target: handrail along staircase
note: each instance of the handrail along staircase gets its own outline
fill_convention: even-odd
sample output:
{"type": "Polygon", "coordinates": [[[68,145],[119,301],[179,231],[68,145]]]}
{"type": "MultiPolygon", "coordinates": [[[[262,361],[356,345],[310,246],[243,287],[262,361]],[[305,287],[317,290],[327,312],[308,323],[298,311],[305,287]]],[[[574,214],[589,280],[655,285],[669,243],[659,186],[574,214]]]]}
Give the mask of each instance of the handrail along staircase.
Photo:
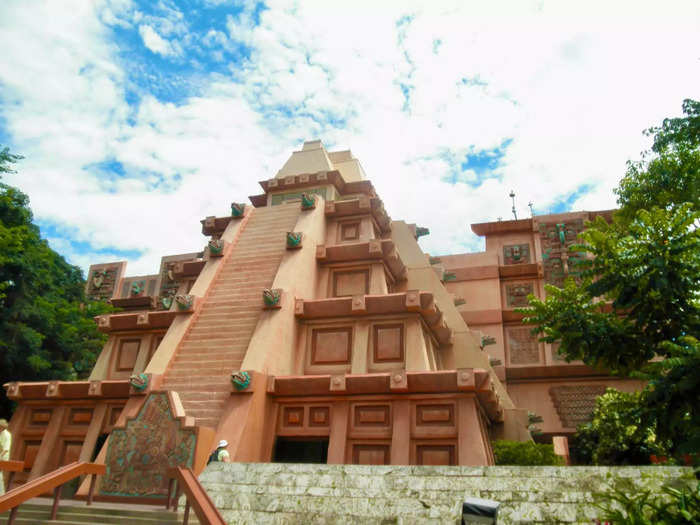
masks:
{"type": "Polygon", "coordinates": [[[174,511],[177,507],[178,494],[184,492],[186,499],[183,522],[183,525],[188,525],[190,507],[193,508],[200,524],[205,525],[226,525],[225,521],[194,473],[191,468],[181,467],[175,467],[168,470],[169,481],[168,494],[166,500],[166,510],[172,506],[174,511]],[[176,484],[177,488],[173,490],[176,484]]]}
{"type": "Polygon", "coordinates": [[[92,475],[86,504],[91,506],[95,487],[96,475],[105,475],[106,465],[81,461],[68,464],[13,489],[0,496],[0,513],[10,510],[10,514],[6,525],[13,525],[20,505],[30,499],[45,493],[53,489],[54,493],[54,498],[50,520],[56,520],[62,485],[77,477],[84,475],[92,475]]]}

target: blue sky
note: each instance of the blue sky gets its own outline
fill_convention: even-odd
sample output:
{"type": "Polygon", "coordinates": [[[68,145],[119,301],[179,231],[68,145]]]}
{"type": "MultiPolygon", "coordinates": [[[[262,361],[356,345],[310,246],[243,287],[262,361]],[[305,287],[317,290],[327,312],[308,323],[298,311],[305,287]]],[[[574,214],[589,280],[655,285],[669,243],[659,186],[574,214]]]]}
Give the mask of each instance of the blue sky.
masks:
{"type": "Polygon", "coordinates": [[[345,5],[321,1],[133,0],[62,1],[6,0],[0,6],[0,141],[26,157],[8,180],[28,193],[37,220],[52,246],[85,269],[90,263],[129,259],[128,274],[155,273],[160,256],[200,250],[204,242],[198,220],[210,214],[225,214],[230,203],[259,192],[257,181],[272,177],[302,141],[321,138],[329,149],[351,147],[380,194],[391,216],[430,227],[431,235],[420,240],[426,252],[441,253],[480,250],[483,243],[471,233],[468,224],[510,216],[510,190],[516,191],[519,217],[529,216],[528,201],[537,213],[614,207],[612,189],[624,173],[625,163],[648,145],[641,130],[679,112],[683,98],[699,96],[697,36],[700,25],[700,5],[696,2],[601,2],[533,1],[355,2],[345,5]]]}

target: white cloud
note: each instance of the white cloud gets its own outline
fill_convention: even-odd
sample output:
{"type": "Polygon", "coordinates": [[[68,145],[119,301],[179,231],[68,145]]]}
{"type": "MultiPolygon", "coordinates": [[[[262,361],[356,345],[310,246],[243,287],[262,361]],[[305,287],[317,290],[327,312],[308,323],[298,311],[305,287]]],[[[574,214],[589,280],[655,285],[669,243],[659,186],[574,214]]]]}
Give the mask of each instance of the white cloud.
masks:
{"type": "MultiPolygon", "coordinates": [[[[509,190],[517,191],[519,216],[528,216],[528,199],[543,213],[586,183],[595,186],[573,206],[590,209],[614,207],[613,188],[624,172],[625,163],[648,144],[640,131],[679,111],[682,98],[695,96],[700,80],[696,47],[700,8],[696,2],[655,4],[540,2],[456,2],[428,8],[422,4],[359,2],[348,8],[326,2],[271,2],[256,25],[252,3],[226,21],[227,37],[219,26],[207,28],[198,40],[215,48],[217,61],[232,40],[247,46],[251,56],[243,63],[231,63],[229,75],[213,74],[197,78],[200,93],[175,105],[145,95],[135,114],[125,101],[127,78],[116,57],[118,51],[107,26],[137,27],[145,45],[156,54],[186,58],[187,14],[164,4],[161,18],[141,14],[130,2],[92,4],[78,0],[72,4],[12,2],[0,8],[0,48],[7,51],[0,65],[0,95],[3,116],[17,152],[27,156],[12,181],[30,195],[36,216],[74,228],[72,235],[101,249],[141,250],[145,255],[129,264],[129,274],[154,273],[161,255],[194,251],[204,244],[197,221],[209,214],[224,214],[229,203],[260,191],[256,181],[272,177],[301,140],[317,138],[351,147],[394,217],[430,227],[432,234],[421,242],[429,252],[442,253],[478,249],[480,243],[470,232],[469,223],[510,216],[509,190]],[[506,138],[512,138],[501,167],[478,187],[443,182],[466,152],[498,147],[506,138]],[[129,177],[104,182],[93,165],[109,158],[122,162],[129,177]],[[159,176],[165,182],[154,191],[153,179],[159,176]],[[410,90],[407,107],[400,85],[410,90]],[[50,31],[42,21],[53,20],[50,31]]],[[[73,261],[86,266],[89,259],[64,242],[60,246],[73,261]]],[[[460,178],[478,185],[479,175],[471,169],[460,178]]]]}
{"type": "Polygon", "coordinates": [[[177,53],[171,42],[164,39],[149,25],[143,24],[139,26],[139,33],[145,46],[154,53],[164,56],[169,56],[176,55],[177,53]]]}

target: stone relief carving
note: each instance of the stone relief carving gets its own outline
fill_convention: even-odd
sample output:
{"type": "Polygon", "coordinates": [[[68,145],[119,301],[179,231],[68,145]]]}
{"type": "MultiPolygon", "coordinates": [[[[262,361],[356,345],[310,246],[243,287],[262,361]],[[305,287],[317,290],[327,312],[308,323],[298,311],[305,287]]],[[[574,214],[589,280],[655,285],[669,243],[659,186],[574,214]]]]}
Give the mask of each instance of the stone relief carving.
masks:
{"type": "Polygon", "coordinates": [[[167,494],[168,481],[167,469],[177,466],[193,466],[196,441],[196,433],[194,428],[189,429],[183,428],[181,421],[175,418],[166,393],[158,392],[148,396],[135,419],[128,420],[123,428],[115,428],[111,433],[105,462],[107,469],[101,485],[101,494],[117,496],[163,497],[167,494]]]}
{"type": "Polygon", "coordinates": [[[544,279],[546,283],[561,287],[567,275],[577,275],[577,264],[581,259],[581,255],[568,252],[569,247],[576,244],[578,234],[584,230],[583,219],[578,219],[567,223],[560,223],[540,224],[539,228],[542,248],[544,279]]]}
{"type": "Polygon", "coordinates": [[[506,303],[508,307],[527,307],[529,304],[527,298],[528,295],[534,293],[534,285],[531,283],[522,283],[506,284],[506,303]]]}
{"type": "Polygon", "coordinates": [[[102,269],[95,270],[92,275],[89,282],[89,287],[87,295],[90,300],[109,300],[113,295],[116,284],[117,270],[116,266],[102,269]]]}
{"type": "Polygon", "coordinates": [[[507,245],[503,247],[503,251],[504,265],[523,264],[530,263],[530,249],[529,244],[519,244],[517,245],[507,245]]]}

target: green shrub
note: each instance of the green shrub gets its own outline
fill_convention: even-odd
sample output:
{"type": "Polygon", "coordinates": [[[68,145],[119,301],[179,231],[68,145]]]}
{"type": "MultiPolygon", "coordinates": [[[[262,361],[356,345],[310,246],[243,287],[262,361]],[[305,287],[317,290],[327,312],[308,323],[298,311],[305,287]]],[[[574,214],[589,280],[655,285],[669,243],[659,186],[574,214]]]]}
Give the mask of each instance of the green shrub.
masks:
{"type": "Polygon", "coordinates": [[[616,489],[609,493],[595,494],[596,499],[601,502],[595,505],[603,511],[603,520],[619,525],[671,525],[694,524],[700,523],[700,484],[693,490],[688,487],[678,489],[667,486],[663,487],[659,493],[652,493],[648,491],[635,491],[630,494],[620,489],[616,489]]]}
{"type": "Polygon", "coordinates": [[[539,444],[532,442],[523,442],[499,440],[492,443],[495,460],[496,465],[522,465],[526,466],[535,465],[552,465],[556,466],[564,464],[562,458],[554,453],[553,445],[543,444],[539,444]]]}
{"type": "Polygon", "coordinates": [[[595,408],[590,422],[579,426],[570,444],[572,459],[575,464],[616,465],[646,465],[651,463],[651,456],[668,456],[668,444],[658,440],[656,434],[656,425],[654,418],[650,418],[640,392],[622,392],[609,388],[603,395],[597,398],[595,408]]]}

